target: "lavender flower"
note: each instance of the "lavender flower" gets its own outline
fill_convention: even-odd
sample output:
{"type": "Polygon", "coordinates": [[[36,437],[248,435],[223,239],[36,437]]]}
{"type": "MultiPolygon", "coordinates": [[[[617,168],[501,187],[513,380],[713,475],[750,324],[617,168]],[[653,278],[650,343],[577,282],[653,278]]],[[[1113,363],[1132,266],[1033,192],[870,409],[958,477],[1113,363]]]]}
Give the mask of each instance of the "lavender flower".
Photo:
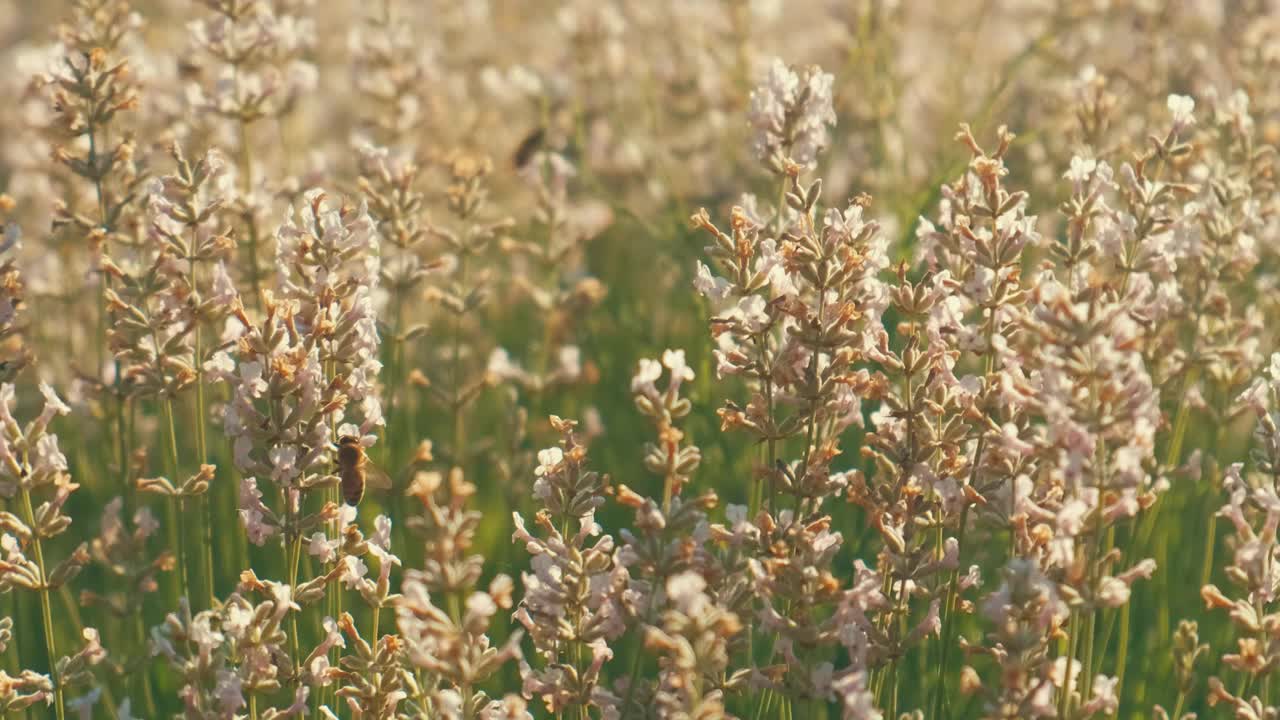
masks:
{"type": "Polygon", "coordinates": [[[780,174],[789,162],[808,169],[815,164],[818,154],[826,148],[828,141],[827,126],[837,123],[832,98],[833,76],[815,66],[799,69],[790,67],[780,59],[774,58],[769,63],[764,82],[751,92],[748,119],[753,133],[752,146],[757,158],[769,169],[780,174]]]}
{"type": "Polygon", "coordinates": [[[621,701],[600,683],[602,667],[614,654],[607,643],[621,634],[626,627],[621,599],[627,584],[627,572],[613,561],[614,542],[610,536],[601,534],[593,514],[603,502],[602,492],[608,482],[585,468],[586,452],[573,435],[575,423],[552,416],[552,425],[563,436],[557,452],[543,452],[543,471],[534,492],[544,507],[535,520],[542,537],[533,535],[517,513],[513,517],[516,529],[512,540],[524,543],[532,558],[532,571],[523,575],[525,591],[515,616],[528,632],[542,664],[539,668],[523,662],[520,669],[526,697],[540,697],[551,713],[569,708],[594,706],[608,715],[621,701]]]}

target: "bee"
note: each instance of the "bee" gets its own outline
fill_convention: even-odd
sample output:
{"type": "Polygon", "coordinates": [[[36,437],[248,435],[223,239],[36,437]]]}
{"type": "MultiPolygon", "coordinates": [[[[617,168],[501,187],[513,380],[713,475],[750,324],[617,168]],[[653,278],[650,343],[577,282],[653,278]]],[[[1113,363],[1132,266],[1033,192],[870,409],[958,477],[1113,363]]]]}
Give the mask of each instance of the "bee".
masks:
{"type": "Polygon", "coordinates": [[[545,129],[541,127],[537,127],[532,131],[521,141],[513,155],[513,165],[518,170],[522,169],[529,164],[538,150],[542,147],[545,137],[545,129]]]}
{"type": "Polygon", "coordinates": [[[342,495],[348,505],[355,506],[360,502],[367,486],[377,489],[390,489],[392,484],[389,476],[370,460],[364,450],[359,437],[346,435],[339,438],[337,458],[342,495]]]}

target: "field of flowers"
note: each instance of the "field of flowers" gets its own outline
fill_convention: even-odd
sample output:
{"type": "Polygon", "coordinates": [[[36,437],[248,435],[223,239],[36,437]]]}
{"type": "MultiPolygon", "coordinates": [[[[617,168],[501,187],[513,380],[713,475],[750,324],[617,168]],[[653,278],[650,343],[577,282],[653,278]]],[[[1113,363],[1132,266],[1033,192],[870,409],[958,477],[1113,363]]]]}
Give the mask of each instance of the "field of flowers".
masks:
{"type": "Polygon", "coordinates": [[[1252,0],[0,0],[0,383],[0,716],[7,718],[741,720],[960,720],[966,718],[1280,719],[1280,367],[1280,211],[1275,144],[1280,142],[1280,5],[1252,0]]]}

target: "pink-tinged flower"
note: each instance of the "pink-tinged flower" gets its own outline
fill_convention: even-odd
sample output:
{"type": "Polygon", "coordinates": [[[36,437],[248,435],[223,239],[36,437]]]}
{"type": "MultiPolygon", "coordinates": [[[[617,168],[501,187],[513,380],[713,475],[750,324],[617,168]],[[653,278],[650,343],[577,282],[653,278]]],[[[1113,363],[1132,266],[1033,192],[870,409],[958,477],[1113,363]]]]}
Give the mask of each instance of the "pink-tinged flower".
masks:
{"type": "Polygon", "coordinates": [[[752,145],[758,159],[778,171],[787,160],[806,167],[814,164],[818,155],[827,145],[827,126],[837,123],[832,101],[833,76],[814,66],[798,70],[792,69],[780,59],[774,57],[769,64],[764,82],[751,92],[748,119],[753,132],[752,145]]]}
{"type": "MultiPolygon", "coordinates": [[[[55,416],[66,415],[71,412],[71,408],[62,401],[51,386],[41,381],[39,389],[44,399],[45,404],[41,413],[35,421],[35,426],[40,431],[47,427],[49,423],[55,416]]],[[[28,434],[34,435],[35,433],[28,429],[28,434]]]]}
{"type": "Polygon", "coordinates": [[[363,578],[367,575],[368,567],[359,557],[348,555],[341,558],[341,563],[342,571],[339,578],[349,589],[353,589],[357,588],[363,578]]]}
{"type": "Polygon", "coordinates": [[[736,305],[724,313],[725,318],[739,321],[750,333],[756,333],[764,331],[770,323],[770,317],[766,309],[767,304],[766,299],[758,295],[749,295],[740,299],[736,305]]]}
{"type": "Polygon", "coordinates": [[[695,376],[693,370],[687,365],[684,350],[673,350],[669,349],[663,352],[662,363],[670,372],[672,384],[670,392],[674,392],[683,381],[692,381],[695,376]]]}
{"type": "Polygon", "coordinates": [[[727,298],[732,291],[732,285],[723,278],[714,276],[708,266],[700,261],[697,264],[697,269],[693,284],[696,291],[701,295],[715,302],[720,302],[727,298]]]}
{"type": "Polygon", "coordinates": [[[686,615],[696,616],[709,600],[704,593],[706,586],[706,581],[699,573],[692,571],[687,571],[673,576],[667,580],[667,597],[675,608],[686,615]]]}
{"type": "Polygon", "coordinates": [[[243,691],[242,681],[236,673],[229,670],[223,670],[218,673],[216,687],[214,692],[220,708],[225,713],[234,714],[247,706],[243,691]]]}
{"type": "Polygon", "coordinates": [[[1195,107],[1195,101],[1190,96],[1172,94],[1168,96],[1166,104],[1171,116],[1175,133],[1195,124],[1195,119],[1193,114],[1195,107]]]}
{"type": "Polygon", "coordinates": [[[658,361],[646,358],[642,358],[639,362],[639,367],[631,382],[631,389],[632,393],[658,394],[655,384],[662,374],[662,366],[658,361]]]}
{"type": "Polygon", "coordinates": [[[369,542],[377,546],[385,551],[389,551],[391,547],[391,539],[392,521],[387,515],[378,515],[374,521],[375,532],[369,537],[369,542]]]}
{"type": "Polygon", "coordinates": [[[268,453],[268,458],[272,466],[271,478],[274,483],[286,486],[291,485],[293,480],[299,475],[300,470],[297,465],[298,451],[296,447],[290,446],[278,446],[271,449],[268,453]]]}
{"type": "Polygon", "coordinates": [[[159,527],[159,522],[155,519],[154,515],[149,508],[143,507],[137,510],[133,517],[133,522],[139,536],[144,539],[150,537],[159,527]]]}
{"type": "Polygon", "coordinates": [[[191,628],[191,640],[197,644],[203,653],[208,654],[220,647],[227,637],[214,626],[214,617],[207,613],[201,613],[194,618],[191,628]]]}
{"type": "Polygon", "coordinates": [[[280,529],[274,524],[270,510],[266,507],[262,500],[262,494],[258,488],[256,477],[246,477],[241,480],[239,495],[239,514],[250,541],[259,546],[265,544],[266,540],[275,535],[280,529]]]}
{"type": "Polygon", "coordinates": [[[317,532],[312,535],[308,544],[308,554],[313,557],[317,558],[321,563],[327,564],[333,562],[336,558],[338,548],[341,542],[337,539],[329,539],[323,532],[317,532]]]}
{"type": "Polygon", "coordinates": [[[499,347],[494,349],[489,356],[487,366],[487,373],[500,380],[513,380],[519,382],[527,378],[527,374],[512,358],[509,352],[503,348],[499,347]]]}
{"type": "Polygon", "coordinates": [[[309,655],[309,661],[306,666],[306,671],[311,677],[315,683],[323,687],[332,684],[334,679],[330,672],[331,666],[328,659],[329,652],[335,647],[346,648],[346,642],[336,622],[330,617],[325,617],[322,622],[325,633],[325,637],[309,655]]]}
{"type": "Polygon", "coordinates": [[[248,397],[258,399],[266,391],[268,386],[263,377],[263,367],[261,362],[255,361],[249,361],[239,364],[240,376],[240,385],[248,397]]]}
{"type": "Polygon", "coordinates": [[[204,363],[203,368],[206,376],[214,380],[225,380],[230,379],[236,368],[235,362],[227,351],[217,351],[204,363]]]}
{"type": "Polygon", "coordinates": [[[564,459],[564,452],[558,447],[552,447],[539,451],[537,455],[538,464],[535,470],[535,476],[542,477],[555,473],[560,467],[564,459]]]}

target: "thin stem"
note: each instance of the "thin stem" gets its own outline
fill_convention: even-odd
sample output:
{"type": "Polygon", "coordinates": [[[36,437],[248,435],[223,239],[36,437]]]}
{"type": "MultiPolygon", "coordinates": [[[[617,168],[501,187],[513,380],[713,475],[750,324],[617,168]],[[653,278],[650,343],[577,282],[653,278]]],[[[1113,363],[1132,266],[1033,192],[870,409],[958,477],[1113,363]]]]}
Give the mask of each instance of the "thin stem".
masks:
{"type": "MultiPolygon", "coordinates": [[[[1190,415],[1190,406],[1187,400],[1190,387],[1194,381],[1194,369],[1188,371],[1183,380],[1178,408],[1174,416],[1174,435],[1170,440],[1165,457],[1165,468],[1172,468],[1183,452],[1183,440],[1187,435],[1188,420],[1190,415]]],[[[1148,511],[1143,523],[1138,523],[1134,536],[1124,559],[1126,568],[1133,565],[1138,552],[1145,552],[1156,528],[1156,521],[1164,502],[1157,502],[1148,511]]],[[[1123,698],[1125,671],[1129,664],[1129,602],[1120,608],[1120,643],[1116,650],[1116,696],[1123,698]]],[[[1216,538],[1217,515],[1210,515],[1206,544],[1201,569],[1201,587],[1208,583],[1213,563],[1213,542],[1216,538]]],[[[1111,629],[1108,624],[1105,637],[1110,639],[1111,629]]]]}
{"type": "Polygon", "coordinates": [[[120,473],[124,481],[125,493],[131,505],[136,505],[136,499],[137,491],[135,485],[132,481],[130,469],[130,447],[132,435],[131,431],[125,424],[125,408],[127,401],[123,396],[117,395],[116,401],[113,405],[120,458],[120,473]]]}
{"type": "MultiPolygon", "coordinates": [[[[625,720],[629,716],[639,677],[639,672],[643,655],[643,642],[641,642],[633,656],[632,666],[629,675],[628,688],[626,696],[622,705],[621,720],[625,720]]],[[[642,633],[645,627],[653,622],[653,613],[655,609],[655,600],[661,578],[655,578],[648,600],[643,622],[639,627],[642,633]]]]}
{"type": "Polygon", "coordinates": [[[1090,611],[1084,621],[1085,627],[1083,631],[1084,635],[1080,671],[1083,675],[1081,682],[1081,697],[1086,700],[1090,697],[1092,682],[1091,668],[1093,657],[1096,629],[1097,609],[1090,611]]]}
{"type": "Polygon", "coordinates": [[[40,595],[43,626],[48,656],[49,671],[54,683],[56,712],[57,720],[64,720],[65,716],[63,682],[57,670],[58,657],[54,632],[53,619],[49,595],[50,591],[39,530],[36,525],[29,489],[24,482],[21,491],[26,524],[31,528],[37,566],[40,574],[40,595]]]}
{"type": "MultiPolygon", "coordinates": [[[[21,668],[20,658],[22,657],[21,644],[21,633],[15,626],[9,648],[6,651],[4,669],[12,676],[17,676],[21,668]]],[[[12,618],[22,617],[17,593],[8,593],[8,599],[5,610],[6,614],[12,618]]]]}
{"type": "MultiPolygon", "coordinates": [[[[1120,633],[1116,659],[1116,687],[1115,691],[1117,698],[1122,698],[1127,666],[1127,656],[1130,639],[1130,618],[1132,599],[1125,603],[1120,610],[1120,633]]],[[[1104,635],[1104,642],[1108,638],[1104,635]]]]}
{"type": "Polygon", "coordinates": [[[1265,707],[1271,707],[1271,685],[1272,673],[1268,672],[1265,672],[1263,678],[1262,699],[1265,707]]]}
{"type": "MultiPolygon", "coordinates": [[[[451,404],[452,452],[453,465],[464,470],[465,418],[462,409],[462,390],[461,385],[462,361],[462,318],[460,314],[454,313],[451,332],[452,354],[450,380],[453,392],[451,404]]],[[[459,252],[459,288],[460,294],[465,294],[469,267],[468,261],[469,251],[459,252]]],[[[543,347],[544,354],[548,353],[549,341],[543,347]]]]}
{"type": "MultiPolygon", "coordinates": [[[[937,682],[934,689],[934,698],[932,704],[932,718],[944,718],[943,709],[945,702],[947,673],[949,668],[951,646],[955,643],[956,624],[955,615],[959,589],[960,567],[958,564],[950,579],[946,602],[943,607],[942,646],[937,682]]],[[[986,358],[984,378],[988,378],[998,369],[998,359],[995,353],[990,351],[994,334],[996,313],[992,311],[986,330],[986,346],[989,352],[986,358]]],[[[974,459],[970,468],[969,484],[972,485],[977,478],[977,473],[983,456],[986,437],[985,431],[979,438],[975,448],[974,459]]],[[[961,509],[957,534],[957,552],[963,549],[970,504],[965,503],[961,509]]],[[[1014,553],[1012,528],[1009,552],[1011,558],[1014,553]]],[[[1017,495],[1011,489],[1010,496],[1017,495]]]]}
{"type": "Polygon", "coordinates": [[[1181,396],[1174,422],[1174,433],[1165,462],[1167,466],[1172,466],[1180,460],[1183,443],[1189,422],[1190,406],[1188,391],[1194,381],[1195,371],[1189,370],[1183,381],[1181,396]]]}
{"type": "Polygon", "coordinates": [[[787,189],[789,177],[784,174],[782,178],[779,191],[775,232],[777,239],[780,241],[784,228],[785,222],[785,209],[787,206],[787,189]]]}
{"type": "MultiPolygon", "coordinates": [[[[943,610],[941,657],[938,672],[938,679],[934,688],[931,717],[939,719],[943,718],[943,709],[946,693],[946,681],[950,658],[950,650],[955,641],[955,614],[958,595],[959,569],[952,573],[943,610]]],[[[967,502],[961,509],[959,530],[957,536],[958,548],[963,546],[969,508],[967,502]]]]}
{"type": "Polygon", "coordinates": [[[1174,720],[1180,720],[1185,702],[1186,698],[1186,693],[1182,691],[1179,691],[1173,714],[1170,717],[1174,720]]]}
{"type": "MultiPolygon", "coordinates": [[[[1188,424],[1189,408],[1186,392],[1192,381],[1192,370],[1183,379],[1180,395],[1181,399],[1175,415],[1173,434],[1165,461],[1165,467],[1172,467],[1179,459],[1188,424]]],[[[1116,696],[1122,699],[1127,667],[1127,656],[1129,641],[1128,632],[1132,600],[1120,609],[1120,641],[1117,657],[1117,675],[1116,696]]],[[[1138,525],[1135,540],[1125,558],[1126,567],[1132,566],[1138,551],[1147,547],[1156,526],[1156,518],[1163,503],[1158,502],[1151,508],[1146,522],[1138,525]]],[[[1199,588],[1207,584],[1211,574],[1215,548],[1217,515],[1211,514],[1208,521],[1207,536],[1202,563],[1199,588]]],[[[1215,450],[1222,431],[1220,427],[1213,441],[1215,450]]],[[[1109,623],[1104,634],[1104,641],[1110,637],[1111,627],[1109,623]]]]}
{"type": "MultiPolygon", "coordinates": [[[[905,628],[906,617],[909,610],[909,597],[905,587],[905,581],[899,581],[897,585],[895,595],[895,616],[893,632],[891,636],[894,642],[898,643],[905,628]]],[[[890,664],[886,676],[882,682],[881,692],[887,684],[889,688],[888,711],[887,716],[891,718],[897,717],[897,711],[900,675],[899,670],[901,655],[895,655],[890,664]]]]}
{"type": "MultiPolygon", "coordinates": [[[[85,626],[77,604],[67,584],[64,584],[58,588],[58,593],[65,615],[69,620],[76,637],[82,637],[85,626]]],[[[103,694],[102,698],[108,713],[114,719],[117,715],[115,701],[109,684],[103,683],[101,687],[103,694]]]]}
{"type": "MultiPolygon", "coordinates": [[[[299,670],[298,658],[300,657],[299,646],[298,616],[299,611],[290,611],[291,672],[292,680],[295,687],[299,679],[299,670]]],[[[297,584],[298,570],[301,552],[301,538],[295,527],[291,543],[289,561],[289,584],[291,588],[296,588],[297,584]]]]}
{"type": "MultiPolygon", "coordinates": [[[[172,495],[170,499],[171,510],[179,525],[176,529],[179,559],[180,595],[189,600],[188,560],[186,550],[185,532],[181,522],[182,517],[185,513],[185,502],[183,498],[172,495]]],[[[167,428],[170,472],[174,483],[178,483],[178,454],[173,405],[172,398],[166,395],[163,399],[162,405],[165,423],[167,428]]]]}
{"type": "Polygon", "coordinates": [[[1208,584],[1212,574],[1215,552],[1217,515],[1216,513],[1209,516],[1206,532],[1206,541],[1204,551],[1200,576],[1200,581],[1198,587],[1203,587],[1208,584]]]}
{"type": "MultiPolygon", "coordinates": [[[[806,382],[811,385],[808,389],[814,405],[809,410],[805,434],[805,444],[797,477],[803,477],[807,475],[813,449],[818,439],[818,413],[817,401],[822,386],[818,376],[818,366],[819,352],[815,351],[812,355],[806,371],[806,382]]],[[[827,289],[825,269],[830,261],[824,258],[823,263],[824,271],[819,273],[819,279],[814,288],[817,299],[816,323],[819,328],[826,328],[825,303],[827,289]]],[[[805,218],[811,228],[810,219],[806,214],[805,218]]],[[[910,396],[906,399],[910,403],[910,396]]]]}
{"type": "Polygon", "coordinates": [[[662,504],[661,506],[664,516],[670,512],[670,506],[674,491],[675,476],[674,473],[666,473],[664,477],[662,504]]]}
{"type": "Polygon", "coordinates": [[[1066,718],[1070,703],[1073,676],[1072,665],[1078,644],[1079,634],[1079,614],[1073,610],[1070,617],[1068,628],[1069,638],[1068,651],[1066,657],[1065,669],[1062,693],[1059,699],[1058,717],[1066,718]]]}
{"type": "MultiPolygon", "coordinates": [[[[197,315],[194,324],[194,343],[193,354],[196,377],[195,384],[196,401],[195,422],[198,464],[203,465],[208,461],[206,432],[205,428],[206,414],[203,369],[202,323],[197,315]]],[[[213,532],[212,493],[211,487],[201,497],[204,545],[205,580],[210,608],[214,608],[218,600],[214,578],[213,532]]],[[[196,229],[193,226],[189,262],[192,290],[196,291],[199,286],[198,268],[194,254],[197,242],[196,229]]]]}
{"type": "MultiPolygon", "coordinates": [[[[753,341],[757,348],[759,355],[758,361],[762,375],[768,422],[768,437],[765,444],[766,463],[762,473],[754,479],[751,499],[749,520],[753,522],[760,509],[764,504],[764,487],[766,474],[770,478],[769,507],[772,511],[774,504],[773,491],[776,483],[773,479],[776,460],[776,434],[773,430],[774,404],[772,379],[767,336],[762,334],[753,336],[753,341]]],[[[746,629],[747,641],[748,664],[753,665],[755,661],[754,624],[749,622],[746,629]]],[[[766,688],[758,699],[757,711],[763,713],[772,699],[772,691],[766,688]]],[[[775,635],[769,651],[771,658],[777,636],[775,635]]]]}
{"type": "MultiPolygon", "coordinates": [[[[332,608],[332,617],[336,620],[341,618],[343,610],[343,592],[341,583],[336,583],[326,588],[332,608]]],[[[340,511],[332,522],[330,528],[333,534],[333,540],[341,541],[341,531],[342,515],[340,511]]],[[[329,500],[341,508],[343,500],[338,485],[328,489],[326,493],[329,500]]],[[[329,360],[326,375],[327,381],[332,383],[337,371],[337,359],[329,360]]],[[[338,425],[335,417],[331,415],[329,421],[329,425],[331,429],[331,440],[336,446],[338,439],[337,429],[338,425]]],[[[340,652],[337,647],[332,647],[329,652],[330,657],[329,662],[335,667],[339,664],[340,652]]],[[[337,689],[336,684],[333,688],[333,700],[337,701],[337,689]]],[[[376,633],[372,639],[376,646],[376,633]]]]}
{"type": "MultiPolygon", "coordinates": [[[[401,374],[404,362],[404,342],[401,336],[403,329],[403,313],[404,297],[403,288],[397,283],[393,289],[391,335],[388,356],[388,391],[386,401],[386,421],[383,434],[384,445],[383,452],[383,466],[389,468],[394,457],[394,451],[398,444],[393,442],[393,431],[397,427],[394,421],[399,415],[398,393],[395,391],[402,386],[401,374]]],[[[400,515],[398,503],[392,503],[389,509],[394,527],[398,527],[400,515]]]]}
{"type": "Polygon", "coordinates": [[[145,664],[143,670],[137,673],[141,682],[143,700],[146,704],[147,716],[152,717],[158,717],[152,685],[152,672],[155,666],[149,659],[145,625],[142,612],[135,612],[134,617],[135,621],[134,625],[135,637],[139,650],[144,653],[143,657],[145,664]]]}
{"type": "MultiPolygon", "coordinates": [[[[1180,458],[1183,444],[1189,423],[1190,407],[1188,391],[1194,382],[1195,369],[1189,369],[1183,379],[1179,394],[1181,398],[1176,411],[1173,427],[1173,433],[1164,464],[1166,468],[1173,468],[1180,458]]],[[[1160,510],[1164,503],[1157,502],[1150,508],[1145,522],[1140,529],[1138,542],[1132,544],[1126,558],[1126,565],[1131,566],[1138,552],[1145,552],[1156,527],[1160,510]]]]}
{"type": "MultiPolygon", "coordinates": [[[[258,231],[254,214],[246,200],[246,208],[244,216],[248,231],[249,241],[250,279],[252,290],[252,303],[255,310],[261,310],[261,281],[258,263],[258,231]]],[[[253,169],[252,156],[248,134],[249,123],[242,118],[239,123],[241,192],[247,198],[252,189],[252,175],[253,169]]]]}
{"type": "MultiPolygon", "coordinates": [[[[340,582],[332,585],[331,590],[331,600],[333,608],[332,617],[337,621],[343,614],[343,589],[340,582]]],[[[337,668],[340,658],[341,652],[336,646],[330,649],[330,657],[329,662],[337,668]]],[[[377,639],[378,610],[374,609],[374,633],[371,641],[376,645],[377,639]]],[[[340,517],[333,523],[335,539],[340,539],[340,532],[338,526],[341,521],[340,517]]],[[[336,486],[332,490],[334,501],[340,503],[339,490],[336,486]]],[[[333,688],[333,696],[335,703],[337,700],[337,689],[336,684],[333,688]]]]}
{"type": "MultiPolygon", "coordinates": [[[[1095,446],[1094,471],[1099,506],[1095,510],[1094,538],[1088,549],[1089,559],[1087,569],[1092,587],[1096,589],[1100,580],[1101,569],[1100,564],[1110,551],[1110,538],[1104,543],[1104,515],[1102,503],[1106,486],[1107,467],[1106,444],[1100,438],[1095,446]]],[[[1099,610],[1095,607],[1090,609],[1086,619],[1081,671],[1084,675],[1081,684],[1082,698],[1090,698],[1093,687],[1093,680],[1095,640],[1099,610]]],[[[1095,392],[1095,398],[1100,406],[1102,401],[1095,392]]]]}
{"type": "MultiPolygon", "coordinates": [[[[95,194],[99,216],[99,224],[103,234],[103,246],[99,254],[104,256],[110,248],[105,244],[111,231],[102,176],[97,167],[98,147],[97,128],[91,118],[88,122],[87,133],[89,146],[87,159],[89,166],[93,169],[95,194]]],[[[98,361],[93,373],[94,377],[100,378],[106,363],[106,355],[109,345],[106,340],[106,331],[108,314],[107,291],[111,285],[111,276],[100,270],[100,293],[98,337],[98,361]]],[[[119,381],[120,369],[118,360],[115,360],[111,389],[114,400],[114,416],[120,453],[119,466],[121,474],[127,477],[129,461],[123,417],[123,396],[116,391],[119,381]]],[[[131,498],[136,494],[131,484],[126,483],[128,492],[131,498]]]]}
{"type": "MultiPolygon", "coordinates": [[[[107,216],[101,177],[97,171],[97,144],[96,129],[93,121],[89,120],[87,128],[87,136],[89,145],[87,158],[88,164],[94,170],[94,185],[97,201],[101,229],[106,233],[107,216]]],[[[106,362],[107,343],[105,341],[105,334],[107,323],[108,308],[106,291],[109,285],[109,276],[99,269],[100,286],[98,362],[94,372],[94,377],[100,377],[106,362]]],[[[105,254],[107,248],[104,246],[99,254],[105,254]]]]}

